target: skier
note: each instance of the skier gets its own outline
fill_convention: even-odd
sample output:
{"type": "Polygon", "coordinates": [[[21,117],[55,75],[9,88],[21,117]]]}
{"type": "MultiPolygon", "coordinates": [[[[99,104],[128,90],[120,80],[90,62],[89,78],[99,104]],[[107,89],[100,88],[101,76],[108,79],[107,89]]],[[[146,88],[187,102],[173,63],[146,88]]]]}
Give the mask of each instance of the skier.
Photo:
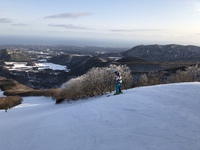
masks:
{"type": "Polygon", "coordinates": [[[116,70],[114,72],[116,76],[115,78],[116,84],[115,89],[116,87],[116,93],[113,95],[121,94],[122,93],[121,86],[122,80],[121,73],[116,70]]]}

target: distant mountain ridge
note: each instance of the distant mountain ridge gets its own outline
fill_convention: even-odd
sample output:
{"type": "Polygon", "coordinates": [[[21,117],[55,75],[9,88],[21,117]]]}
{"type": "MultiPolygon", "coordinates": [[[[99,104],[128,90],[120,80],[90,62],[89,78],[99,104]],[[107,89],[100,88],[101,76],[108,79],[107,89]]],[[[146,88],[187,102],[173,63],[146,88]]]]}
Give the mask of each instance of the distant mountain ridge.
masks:
{"type": "Polygon", "coordinates": [[[68,54],[66,55],[61,55],[53,57],[49,60],[50,62],[58,64],[65,65],[70,69],[70,73],[72,73],[78,75],[86,73],[87,71],[93,67],[103,67],[107,65],[108,63],[107,61],[99,57],[94,56],[82,55],[68,54]]]}
{"type": "Polygon", "coordinates": [[[29,56],[24,53],[18,52],[13,50],[5,49],[1,49],[0,52],[0,60],[9,61],[21,62],[22,61],[29,61],[31,60],[29,56]]]}
{"type": "Polygon", "coordinates": [[[200,47],[196,46],[189,45],[187,46],[172,44],[168,45],[141,45],[134,47],[131,49],[121,53],[124,57],[136,57],[147,60],[152,61],[200,61],[200,47]]]}

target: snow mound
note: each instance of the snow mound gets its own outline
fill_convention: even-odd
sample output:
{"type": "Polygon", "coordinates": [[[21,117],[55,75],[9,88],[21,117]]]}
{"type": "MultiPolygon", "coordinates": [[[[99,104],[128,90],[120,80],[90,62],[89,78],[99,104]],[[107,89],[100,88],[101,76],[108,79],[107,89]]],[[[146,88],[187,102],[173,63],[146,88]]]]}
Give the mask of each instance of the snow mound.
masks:
{"type": "Polygon", "coordinates": [[[137,88],[131,89],[126,91],[120,95],[107,97],[106,95],[97,98],[93,98],[86,100],[81,100],[76,102],[57,105],[50,98],[42,97],[25,97],[22,104],[10,110],[6,113],[0,110],[0,119],[1,117],[0,128],[1,138],[0,142],[1,150],[88,150],[190,150],[199,150],[200,146],[200,83],[195,82],[193,83],[188,83],[161,85],[137,88]]]}

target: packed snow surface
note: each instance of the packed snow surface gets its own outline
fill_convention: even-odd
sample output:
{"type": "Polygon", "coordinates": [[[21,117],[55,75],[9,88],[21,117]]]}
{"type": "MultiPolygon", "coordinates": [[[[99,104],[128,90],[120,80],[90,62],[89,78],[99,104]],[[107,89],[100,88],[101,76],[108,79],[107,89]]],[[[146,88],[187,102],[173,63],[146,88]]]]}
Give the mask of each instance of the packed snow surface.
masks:
{"type": "Polygon", "coordinates": [[[0,89],[0,97],[4,97],[3,91],[0,89]]]}
{"type": "Polygon", "coordinates": [[[55,105],[53,101],[49,98],[43,97],[25,97],[22,104],[5,112],[1,109],[0,114],[1,121],[0,124],[0,149],[3,150],[200,150],[200,83],[195,82],[193,83],[187,83],[163,85],[136,88],[124,91],[124,94],[114,96],[111,94],[108,98],[106,95],[95,98],[74,102],[55,105]]]}

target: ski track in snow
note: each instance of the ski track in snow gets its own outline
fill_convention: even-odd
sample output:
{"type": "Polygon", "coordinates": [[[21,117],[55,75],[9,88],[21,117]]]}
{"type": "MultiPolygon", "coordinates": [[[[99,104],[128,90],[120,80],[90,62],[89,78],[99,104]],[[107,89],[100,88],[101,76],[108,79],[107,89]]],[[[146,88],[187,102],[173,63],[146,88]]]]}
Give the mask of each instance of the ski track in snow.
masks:
{"type": "Polygon", "coordinates": [[[200,150],[200,90],[200,83],[185,83],[179,84],[161,85],[149,87],[135,88],[130,90],[124,91],[124,94],[108,97],[105,95],[97,98],[93,98],[86,100],[80,100],[76,102],[55,105],[52,99],[45,97],[25,97],[22,104],[11,109],[6,113],[1,109],[0,114],[1,121],[0,124],[0,140],[1,150],[88,150],[200,150]]]}

